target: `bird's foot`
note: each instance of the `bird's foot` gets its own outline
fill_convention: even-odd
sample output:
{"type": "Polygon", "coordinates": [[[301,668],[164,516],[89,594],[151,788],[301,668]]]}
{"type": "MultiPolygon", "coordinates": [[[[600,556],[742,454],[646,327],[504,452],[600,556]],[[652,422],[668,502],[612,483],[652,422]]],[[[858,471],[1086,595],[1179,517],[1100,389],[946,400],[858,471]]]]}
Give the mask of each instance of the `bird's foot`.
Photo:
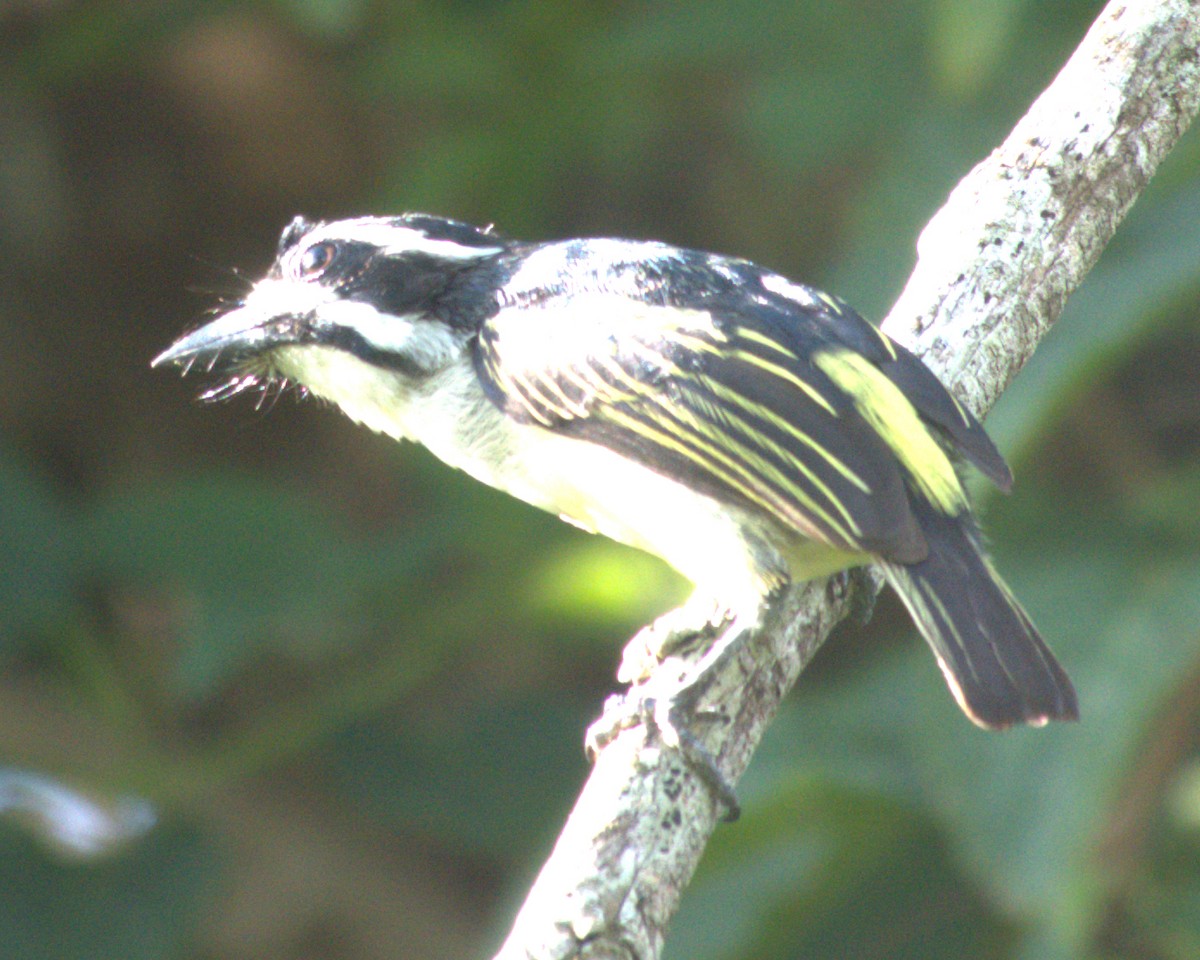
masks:
{"type": "Polygon", "coordinates": [[[861,566],[850,568],[834,574],[830,577],[827,588],[832,599],[837,600],[848,599],[849,605],[847,617],[854,624],[865,625],[871,620],[879,593],[880,583],[878,577],[873,575],[870,568],[861,566]]]}
{"type": "Polygon", "coordinates": [[[697,724],[730,719],[724,711],[699,706],[727,665],[742,647],[741,641],[752,628],[712,604],[689,603],[641,631],[628,646],[619,679],[635,682],[628,693],[608,698],[603,716],[589,728],[586,739],[587,754],[594,759],[601,749],[624,730],[641,724],[658,736],[663,745],[680,753],[690,769],[698,775],[725,809],[724,820],[736,819],[740,809],[732,786],[719,767],[715,755],[696,734],[697,724]],[[636,670],[629,651],[639,651],[636,670]]]}
{"type": "Polygon", "coordinates": [[[730,612],[709,599],[695,596],[683,605],[664,614],[635,634],[625,647],[616,677],[621,683],[636,684],[644,682],[670,657],[685,656],[694,650],[700,652],[711,645],[720,632],[732,619],[730,612]]]}
{"type": "Polygon", "coordinates": [[[646,727],[656,735],[664,747],[680,754],[689,769],[697,775],[724,809],[722,819],[730,823],[740,816],[740,806],[733,786],[721,771],[716,758],[692,729],[698,722],[729,721],[723,711],[697,708],[696,702],[701,692],[685,686],[674,694],[663,698],[645,695],[643,691],[635,689],[626,694],[615,694],[606,701],[603,715],[588,728],[584,744],[589,758],[594,761],[599,752],[623,731],[639,725],[646,727]]]}

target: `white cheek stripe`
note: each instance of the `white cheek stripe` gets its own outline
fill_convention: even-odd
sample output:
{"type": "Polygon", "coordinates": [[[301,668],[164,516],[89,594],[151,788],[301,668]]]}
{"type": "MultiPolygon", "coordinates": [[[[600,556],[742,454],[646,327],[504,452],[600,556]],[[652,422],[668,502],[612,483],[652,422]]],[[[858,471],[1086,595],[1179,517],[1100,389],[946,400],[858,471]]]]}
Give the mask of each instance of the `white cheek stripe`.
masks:
{"type": "Polygon", "coordinates": [[[370,345],[382,353],[400,355],[431,372],[442,369],[461,353],[461,337],[444,324],[414,316],[396,316],[380,312],[368,304],[341,300],[324,307],[319,315],[321,321],[352,329],[370,345]]]}
{"type": "Polygon", "coordinates": [[[318,322],[351,328],[373,347],[382,351],[396,351],[402,349],[411,338],[414,325],[411,318],[384,314],[368,303],[339,299],[334,291],[317,283],[287,280],[265,279],[256,284],[239,311],[265,319],[293,315],[302,317],[314,315],[318,322]]]}
{"type": "Polygon", "coordinates": [[[314,229],[305,235],[301,249],[313,243],[326,240],[368,243],[379,248],[384,255],[394,255],[409,252],[425,253],[436,257],[464,261],[492,256],[503,251],[503,246],[487,247],[463,245],[450,240],[434,240],[419,230],[400,224],[393,224],[379,218],[368,217],[328,223],[314,229]]]}
{"type": "Polygon", "coordinates": [[[412,338],[415,324],[413,318],[405,316],[397,316],[381,312],[370,304],[358,301],[334,299],[323,305],[317,314],[318,322],[351,329],[374,348],[383,352],[398,352],[405,349],[412,338]]]}
{"type": "Polygon", "coordinates": [[[459,337],[445,325],[411,316],[388,315],[367,302],[340,299],[335,292],[316,283],[282,280],[264,280],[256,284],[239,313],[261,319],[291,314],[314,317],[318,325],[324,324],[351,329],[373,348],[383,353],[403,354],[426,370],[437,370],[460,351],[459,337]]]}

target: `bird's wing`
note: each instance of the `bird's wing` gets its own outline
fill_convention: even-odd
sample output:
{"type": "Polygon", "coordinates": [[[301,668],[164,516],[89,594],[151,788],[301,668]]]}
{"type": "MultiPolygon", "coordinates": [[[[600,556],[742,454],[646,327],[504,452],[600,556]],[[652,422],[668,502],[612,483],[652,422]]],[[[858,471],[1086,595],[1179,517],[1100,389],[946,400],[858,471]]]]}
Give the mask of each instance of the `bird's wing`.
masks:
{"type": "MultiPolygon", "coordinates": [[[[904,393],[909,379],[906,359],[919,366],[854,313],[831,299],[804,303],[760,290],[715,298],[703,310],[661,305],[603,291],[559,295],[539,309],[503,308],[485,323],[475,346],[475,363],[491,398],[511,418],[603,445],[689,487],[768,515],[802,535],[847,550],[866,551],[905,564],[925,558],[927,545],[909,504],[910,488],[947,503],[963,495],[952,466],[920,416],[931,403],[920,391],[914,400],[904,393]],[[908,378],[893,379],[884,370],[897,364],[908,378]]],[[[933,411],[945,417],[947,403],[955,418],[957,406],[943,389],[933,411]]],[[[916,374],[917,387],[929,393],[929,384],[916,374]]]]}

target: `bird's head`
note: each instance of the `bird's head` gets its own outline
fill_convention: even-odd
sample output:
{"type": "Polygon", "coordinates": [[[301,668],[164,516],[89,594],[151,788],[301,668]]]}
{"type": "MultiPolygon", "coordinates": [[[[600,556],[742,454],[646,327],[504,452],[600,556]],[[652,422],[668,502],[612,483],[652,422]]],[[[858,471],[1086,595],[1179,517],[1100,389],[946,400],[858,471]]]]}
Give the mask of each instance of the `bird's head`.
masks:
{"type": "Polygon", "coordinates": [[[348,368],[375,375],[382,371],[411,382],[431,377],[456,361],[495,303],[479,297],[470,279],[504,253],[510,244],[490,231],[451,220],[416,214],[395,217],[368,217],[328,222],[310,222],[298,217],[282,233],[274,266],[235,307],[183,337],[152,361],[154,366],[176,364],[188,371],[198,366],[221,377],[221,383],[204,394],[205,399],[219,399],[283,380],[295,382],[319,392],[328,364],[335,364],[343,381],[348,368]]]}

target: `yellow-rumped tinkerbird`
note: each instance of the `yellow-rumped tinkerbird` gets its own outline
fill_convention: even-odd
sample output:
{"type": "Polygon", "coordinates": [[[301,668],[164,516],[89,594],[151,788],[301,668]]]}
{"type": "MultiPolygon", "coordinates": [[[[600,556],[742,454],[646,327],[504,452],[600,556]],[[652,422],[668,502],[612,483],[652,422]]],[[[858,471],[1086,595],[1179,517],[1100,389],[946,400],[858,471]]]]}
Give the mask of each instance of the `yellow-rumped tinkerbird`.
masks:
{"type": "Polygon", "coordinates": [[[222,378],[205,399],[293,384],[340,407],[352,419],[395,438],[417,441],[450,465],[576,525],[660,556],[733,615],[753,617],[782,585],[877,562],[931,647],[957,701],[973,722],[989,728],[1078,717],[1077,697],[1065,673],[988,559],[960,477],[960,462],[968,462],[1006,491],[1012,474],[981,426],[918,359],[838,300],[746,261],[647,241],[581,238],[540,243],[513,241],[489,229],[424,214],[315,222],[297,218],[283,232],[273,268],[238,305],[171,345],[153,364],[198,365],[222,378]]]}

